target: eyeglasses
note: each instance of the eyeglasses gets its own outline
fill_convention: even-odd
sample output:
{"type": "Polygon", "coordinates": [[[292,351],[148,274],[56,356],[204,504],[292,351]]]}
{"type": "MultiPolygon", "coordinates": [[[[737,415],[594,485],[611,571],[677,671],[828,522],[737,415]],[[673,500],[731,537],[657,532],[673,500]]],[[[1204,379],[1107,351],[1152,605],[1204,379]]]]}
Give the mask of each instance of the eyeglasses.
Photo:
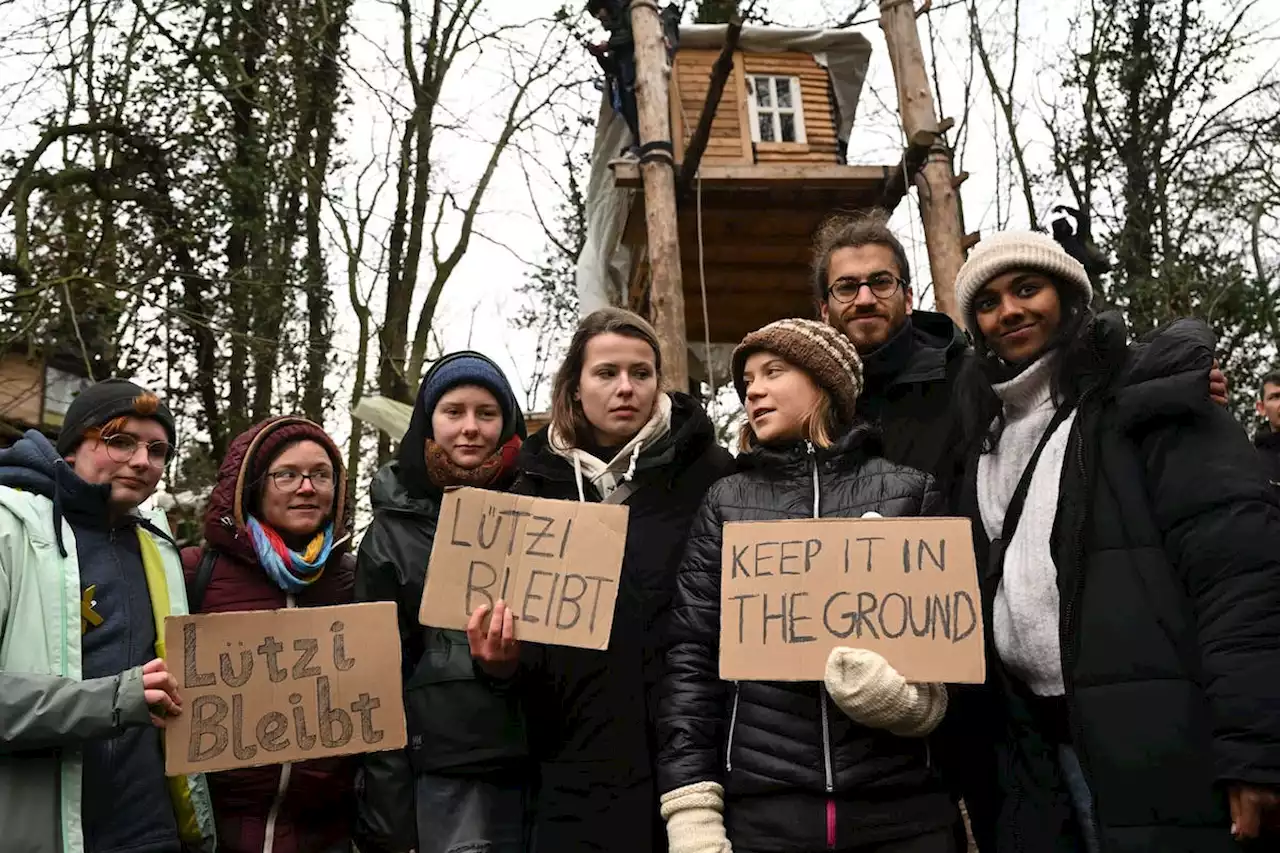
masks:
{"type": "Polygon", "coordinates": [[[299,490],[304,480],[309,480],[314,490],[318,492],[327,492],[333,490],[335,483],[334,471],[322,470],[310,473],[303,473],[288,469],[272,472],[268,472],[266,476],[272,481],[275,488],[279,491],[287,493],[292,493],[299,490]]]}
{"type": "Polygon", "coordinates": [[[869,279],[862,280],[852,277],[842,277],[827,289],[827,294],[841,303],[849,303],[854,301],[863,287],[869,287],[877,299],[888,299],[896,293],[903,282],[901,278],[887,272],[873,274],[869,279]]]}
{"type": "Polygon", "coordinates": [[[133,459],[140,445],[146,447],[148,461],[153,467],[162,468],[172,459],[174,451],[172,445],[166,441],[160,440],[149,442],[142,442],[128,433],[116,433],[109,436],[101,436],[100,441],[105,445],[109,458],[118,463],[127,463],[133,459]]]}

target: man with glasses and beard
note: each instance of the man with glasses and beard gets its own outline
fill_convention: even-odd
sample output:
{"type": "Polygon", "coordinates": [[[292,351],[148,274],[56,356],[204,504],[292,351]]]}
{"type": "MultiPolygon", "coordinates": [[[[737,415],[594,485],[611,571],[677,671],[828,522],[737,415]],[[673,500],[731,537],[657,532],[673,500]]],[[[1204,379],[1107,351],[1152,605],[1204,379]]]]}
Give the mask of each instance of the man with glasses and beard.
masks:
{"type": "Polygon", "coordinates": [[[860,416],[882,427],[885,459],[932,474],[946,495],[962,478],[965,443],[959,408],[952,401],[953,385],[971,356],[964,333],[944,314],[912,309],[913,293],[906,251],[887,225],[886,214],[877,212],[828,220],[817,235],[813,265],[813,293],[822,319],[846,335],[862,358],[865,386],[857,404],[860,416]]]}
{"type": "Polygon", "coordinates": [[[182,708],[177,681],[164,665],[163,618],[187,612],[182,566],[161,512],[141,513],[138,507],[154,493],[174,449],[174,417],[155,395],[128,381],[106,380],[83,391],[68,410],[56,447],[34,429],[0,455],[0,816],[5,848],[52,853],[72,848],[97,853],[174,853],[213,850],[214,840],[208,796],[202,776],[166,778],[160,731],[182,708]]]}

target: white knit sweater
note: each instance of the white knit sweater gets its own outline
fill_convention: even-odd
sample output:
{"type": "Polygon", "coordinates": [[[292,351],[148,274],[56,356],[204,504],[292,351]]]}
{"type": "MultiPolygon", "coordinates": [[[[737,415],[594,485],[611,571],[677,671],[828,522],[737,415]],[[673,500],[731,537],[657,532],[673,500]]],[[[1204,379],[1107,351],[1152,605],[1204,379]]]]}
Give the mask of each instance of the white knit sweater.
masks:
{"type": "MultiPolygon", "coordinates": [[[[1067,442],[1075,417],[1074,411],[1055,431],[1047,443],[1033,473],[1022,516],[1007,547],[1002,580],[995,597],[993,634],[1000,657],[1010,671],[1039,696],[1056,696],[1065,693],[1060,652],[1060,598],[1050,545],[1067,442]]],[[[991,540],[1001,536],[1005,515],[1020,478],[1055,413],[1050,386],[1054,360],[1052,355],[1042,358],[1010,381],[993,386],[1004,405],[1006,424],[995,452],[980,457],[977,475],[977,495],[984,528],[991,540]]]]}

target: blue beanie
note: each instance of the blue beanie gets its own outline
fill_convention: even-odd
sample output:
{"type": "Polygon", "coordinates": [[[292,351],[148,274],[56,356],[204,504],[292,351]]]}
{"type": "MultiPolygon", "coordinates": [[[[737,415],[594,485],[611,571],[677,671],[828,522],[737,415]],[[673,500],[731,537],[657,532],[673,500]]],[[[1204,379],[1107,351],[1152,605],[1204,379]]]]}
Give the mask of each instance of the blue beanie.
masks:
{"type": "Polygon", "coordinates": [[[503,417],[502,437],[504,442],[517,432],[518,421],[514,394],[506,378],[499,368],[486,357],[478,353],[463,351],[446,356],[435,364],[424,378],[419,393],[419,405],[426,417],[426,436],[434,438],[431,422],[431,416],[441,397],[456,386],[470,385],[485,388],[493,394],[501,409],[503,417]]]}

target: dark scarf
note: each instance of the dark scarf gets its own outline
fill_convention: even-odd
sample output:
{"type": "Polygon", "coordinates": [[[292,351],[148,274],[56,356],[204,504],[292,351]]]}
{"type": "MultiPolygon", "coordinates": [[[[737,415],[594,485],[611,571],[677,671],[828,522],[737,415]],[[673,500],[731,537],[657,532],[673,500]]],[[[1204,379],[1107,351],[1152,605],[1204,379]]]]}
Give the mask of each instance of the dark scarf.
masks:
{"type": "Polygon", "coordinates": [[[440,489],[455,487],[500,488],[514,478],[516,460],[522,443],[519,436],[515,436],[474,469],[464,469],[452,461],[443,447],[430,438],[425,441],[425,465],[428,476],[433,484],[440,489]]]}
{"type": "Polygon", "coordinates": [[[888,340],[879,347],[862,357],[864,382],[867,389],[884,388],[906,369],[916,348],[914,328],[910,315],[907,315],[903,324],[888,340]]]}

